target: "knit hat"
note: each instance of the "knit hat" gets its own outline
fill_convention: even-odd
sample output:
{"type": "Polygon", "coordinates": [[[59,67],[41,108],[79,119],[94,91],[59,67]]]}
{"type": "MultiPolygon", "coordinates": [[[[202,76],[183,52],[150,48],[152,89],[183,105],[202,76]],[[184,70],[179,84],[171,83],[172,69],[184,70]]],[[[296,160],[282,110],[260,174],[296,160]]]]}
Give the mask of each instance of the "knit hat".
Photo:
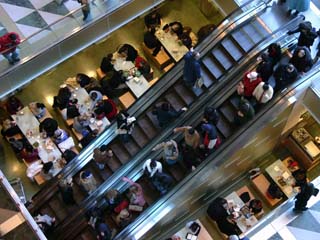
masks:
{"type": "Polygon", "coordinates": [[[255,79],[258,77],[258,73],[253,71],[254,72],[250,72],[247,74],[247,78],[254,80],[255,79]]]}

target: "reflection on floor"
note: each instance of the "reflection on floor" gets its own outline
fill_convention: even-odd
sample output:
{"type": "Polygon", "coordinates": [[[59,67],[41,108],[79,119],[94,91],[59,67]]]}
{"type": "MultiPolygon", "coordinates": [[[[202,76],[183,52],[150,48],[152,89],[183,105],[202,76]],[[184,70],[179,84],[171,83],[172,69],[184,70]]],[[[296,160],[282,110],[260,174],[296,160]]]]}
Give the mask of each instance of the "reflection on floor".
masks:
{"type": "MultiPolygon", "coordinates": [[[[309,201],[307,206],[310,208],[307,211],[299,213],[292,211],[294,200],[288,201],[285,205],[280,208],[286,209],[284,212],[276,213],[278,216],[272,219],[270,224],[267,225],[257,233],[249,237],[252,240],[320,240],[320,197],[319,193],[316,197],[312,197],[309,201]]],[[[320,177],[313,181],[314,185],[318,188],[320,187],[320,177]]]]}
{"type": "MultiPolygon", "coordinates": [[[[26,87],[15,95],[26,105],[33,101],[43,102],[46,106],[51,114],[58,122],[59,126],[67,128],[60,114],[59,114],[51,108],[53,96],[57,94],[59,87],[68,77],[72,77],[81,72],[88,74],[90,76],[95,76],[95,71],[100,64],[101,59],[106,55],[115,51],[120,44],[125,43],[129,43],[136,47],[141,55],[143,55],[141,44],[143,40],[144,25],[143,16],[128,24],[109,36],[104,40],[97,43],[65,61],[41,76],[35,79],[26,87]]],[[[198,8],[198,0],[192,0],[186,1],[180,0],[175,0],[163,5],[160,10],[164,21],[168,22],[176,20],[180,21],[186,26],[190,26],[196,34],[200,27],[209,23],[213,23],[217,24],[222,19],[222,15],[217,12],[214,16],[208,19],[202,14],[198,8]]],[[[24,185],[26,191],[27,199],[30,199],[33,194],[39,190],[38,186],[27,178],[25,173],[26,169],[24,164],[18,161],[7,142],[1,140],[0,151],[0,167],[8,178],[20,177],[24,185]]],[[[154,70],[154,77],[159,77],[164,73],[159,70],[151,62],[151,66],[154,70]]]]}

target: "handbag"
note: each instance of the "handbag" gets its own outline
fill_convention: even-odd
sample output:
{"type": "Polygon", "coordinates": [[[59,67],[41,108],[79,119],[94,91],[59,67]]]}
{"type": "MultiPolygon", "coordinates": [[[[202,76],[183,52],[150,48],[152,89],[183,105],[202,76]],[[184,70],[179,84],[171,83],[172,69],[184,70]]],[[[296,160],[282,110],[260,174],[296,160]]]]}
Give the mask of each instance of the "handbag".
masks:
{"type": "Polygon", "coordinates": [[[203,86],[204,82],[202,77],[198,78],[195,82],[194,87],[197,88],[201,88],[203,86]]]}

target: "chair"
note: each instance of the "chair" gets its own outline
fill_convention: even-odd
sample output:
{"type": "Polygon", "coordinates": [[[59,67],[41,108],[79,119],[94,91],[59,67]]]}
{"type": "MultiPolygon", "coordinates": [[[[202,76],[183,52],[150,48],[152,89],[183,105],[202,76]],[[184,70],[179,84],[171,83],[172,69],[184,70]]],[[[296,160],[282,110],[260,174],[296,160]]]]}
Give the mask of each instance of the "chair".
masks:
{"type": "Polygon", "coordinates": [[[155,63],[155,64],[159,69],[163,69],[164,68],[169,64],[172,62],[172,61],[169,55],[161,48],[161,49],[157,55],[155,56],[152,55],[153,51],[153,49],[149,49],[143,42],[142,44],[142,48],[144,52],[147,57],[148,58],[155,63]]]}
{"type": "Polygon", "coordinates": [[[126,109],[130,107],[135,101],[136,100],[134,96],[132,95],[130,91],[127,92],[121,96],[120,95],[119,100],[121,107],[122,107],[126,109]]]}

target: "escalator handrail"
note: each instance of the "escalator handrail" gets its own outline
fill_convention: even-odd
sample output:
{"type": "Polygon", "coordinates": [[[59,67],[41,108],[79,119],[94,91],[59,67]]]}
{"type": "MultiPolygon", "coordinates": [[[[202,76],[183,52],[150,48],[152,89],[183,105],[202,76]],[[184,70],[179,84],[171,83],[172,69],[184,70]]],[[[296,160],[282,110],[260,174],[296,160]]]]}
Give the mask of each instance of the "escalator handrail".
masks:
{"type": "MultiPolygon", "coordinates": [[[[83,207],[88,209],[90,205],[91,204],[92,204],[92,200],[91,200],[88,198],[89,199],[87,199],[81,204],[83,207]],[[90,204],[90,200],[91,202],[90,204]]],[[[274,32],[277,32],[291,24],[293,23],[291,22],[289,22],[289,23],[283,26],[282,27],[282,28],[274,32]]],[[[95,199],[96,199],[97,194],[93,193],[90,198],[95,199]]],[[[109,188],[113,188],[115,187],[111,187],[109,186],[113,184],[109,182],[111,181],[108,181],[109,187],[109,188]]],[[[120,174],[119,172],[120,176],[125,176],[123,175],[129,176],[126,174],[122,174],[124,173],[120,174]]],[[[103,195],[103,190],[102,193],[98,194],[99,196],[103,195]]],[[[293,19],[292,21],[297,21],[297,19],[293,19]]],[[[264,41],[266,39],[263,39],[260,41],[264,41]]],[[[117,182],[120,182],[122,181],[119,181],[117,178],[117,182]]],[[[140,158],[142,159],[146,159],[145,156],[144,158],[140,158]]],[[[256,59],[256,58],[257,57],[253,58],[256,59]]],[[[238,72],[238,70],[235,71],[238,72]]],[[[108,189],[107,186],[106,189],[108,189]]],[[[130,169],[132,168],[131,166],[130,169]]],[[[99,189],[101,188],[100,186],[99,189]]]]}
{"type": "MultiPolygon", "coordinates": [[[[58,179],[65,178],[80,170],[83,166],[91,160],[94,148],[103,144],[106,144],[112,141],[116,136],[115,132],[116,128],[116,123],[113,123],[96,139],[87,147],[81,151],[79,155],[65,166],[58,175],[49,181],[45,184],[46,188],[43,188],[37,193],[34,196],[35,202],[38,197],[40,201],[45,198],[41,197],[47,195],[56,187],[58,179]]],[[[130,115],[134,115],[137,116],[153,103],[151,99],[155,97],[156,94],[163,93],[157,89],[161,88],[168,87],[168,83],[173,83],[172,79],[174,79],[177,74],[174,74],[181,70],[183,66],[181,61],[174,68],[170,71],[172,74],[165,74],[165,78],[163,81],[159,81],[154,85],[159,87],[157,88],[150,88],[144,96],[138,99],[128,111],[130,115]]],[[[251,9],[245,12],[238,17],[235,21],[240,21],[241,19],[250,15],[249,13],[256,14],[255,10],[259,9],[262,5],[258,5],[253,10],[251,9]]],[[[222,27],[218,32],[214,39],[211,39],[211,42],[217,39],[226,29],[222,27]]],[[[265,9],[270,1],[261,1],[265,7],[265,9]]],[[[196,48],[200,51],[203,45],[201,44],[196,48]]],[[[238,11],[234,11],[234,12],[228,16],[230,17],[238,11]]],[[[250,3],[248,2],[242,6],[246,6],[250,3]]],[[[232,22],[233,26],[237,22],[232,22]]]]}

